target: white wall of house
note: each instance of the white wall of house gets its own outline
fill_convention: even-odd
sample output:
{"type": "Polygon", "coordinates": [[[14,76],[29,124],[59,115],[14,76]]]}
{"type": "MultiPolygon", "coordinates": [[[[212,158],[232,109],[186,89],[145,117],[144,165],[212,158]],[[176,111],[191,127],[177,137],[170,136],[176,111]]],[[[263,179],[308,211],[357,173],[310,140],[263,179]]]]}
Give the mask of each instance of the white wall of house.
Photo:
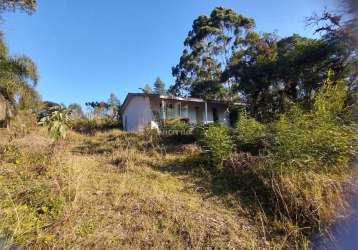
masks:
{"type": "Polygon", "coordinates": [[[174,118],[178,117],[189,118],[190,123],[194,123],[205,122],[206,117],[208,123],[214,122],[213,108],[215,109],[217,114],[218,122],[229,125],[229,119],[226,105],[218,103],[207,103],[207,118],[205,111],[205,102],[194,102],[171,100],[162,100],[152,96],[138,95],[136,96],[131,96],[122,114],[123,128],[127,131],[138,131],[143,129],[147,126],[152,124],[156,120],[154,113],[162,118],[163,118],[162,102],[164,101],[167,108],[169,108],[165,114],[166,119],[174,118]]]}
{"type": "Polygon", "coordinates": [[[153,119],[153,114],[151,109],[150,100],[148,96],[133,96],[129,101],[125,109],[122,114],[122,116],[123,128],[127,131],[138,131],[143,129],[150,124],[153,119]]]}

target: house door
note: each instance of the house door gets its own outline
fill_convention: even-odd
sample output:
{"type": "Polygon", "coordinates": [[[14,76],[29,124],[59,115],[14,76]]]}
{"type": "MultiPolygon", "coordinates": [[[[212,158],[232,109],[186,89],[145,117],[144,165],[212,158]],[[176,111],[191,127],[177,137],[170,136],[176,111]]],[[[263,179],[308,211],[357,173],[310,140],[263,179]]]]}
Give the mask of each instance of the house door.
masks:
{"type": "Polygon", "coordinates": [[[203,113],[201,108],[197,106],[196,108],[195,106],[195,110],[196,122],[199,123],[203,121],[203,113]]]}
{"type": "Polygon", "coordinates": [[[218,122],[219,120],[217,108],[212,108],[213,120],[214,122],[218,122]]]}

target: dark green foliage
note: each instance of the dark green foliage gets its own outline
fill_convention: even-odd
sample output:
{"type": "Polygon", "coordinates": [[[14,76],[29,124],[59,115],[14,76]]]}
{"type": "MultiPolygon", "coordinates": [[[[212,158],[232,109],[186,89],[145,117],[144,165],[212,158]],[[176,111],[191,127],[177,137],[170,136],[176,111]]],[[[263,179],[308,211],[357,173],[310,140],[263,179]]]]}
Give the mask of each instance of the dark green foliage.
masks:
{"type": "Polygon", "coordinates": [[[347,97],[347,91],[345,85],[342,81],[335,84],[329,77],[316,94],[312,111],[307,111],[297,106],[293,106],[290,110],[280,116],[277,120],[267,124],[263,124],[245,115],[241,116],[235,134],[235,138],[239,149],[248,151],[254,154],[262,154],[270,156],[275,167],[294,168],[299,168],[342,167],[347,167],[349,163],[356,151],[356,147],[357,139],[355,134],[356,126],[352,121],[352,117],[347,116],[348,111],[344,104],[347,97]]]}
{"type": "Polygon", "coordinates": [[[165,120],[161,120],[159,123],[159,126],[161,138],[161,142],[166,145],[175,144],[182,144],[191,143],[195,140],[194,139],[191,132],[192,128],[192,126],[185,121],[184,121],[180,119],[169,119],[165,120]]]}
{"type": "Polygon", "coordinates": [[[317,32],[323,33],[322,38],[316,39],[302,37],[296,34],[283,38],[278,38],[275,34],[265,33],[260,35],[252,30],[254,20],[242,16],[229,9],[218,7],[212,11],[211,16],[200,16],[193,22],[193,26],[183,44],[187,47],[184,51],[178,64],[171,70],[176,80],[175,84],[170,88],[170,93],[178,95],[189,95],[211,99],[226,99],[233,103],[235,98],[241,98],[245,101],[247,110],[250,115],[263,122],[271,122],[290,109],[293,105],[298,104],[308,111],[312,108],[314,93],[323,85],[329,69],[334,72],[335,82],[341,79],[350,79],[345,82],[350,97],[346,104],[356,103],[358,86],[356,67],[357,61],[356,40],[357,28],[354,24],[355,17],[344,23],[342,17],[328,12],[324,13],[323,17],[312,18],[319,22],[323,22],[324,26],[317,29],[317,32]]]}
{"type": "Polygon", "coordinates": [[[232,105],[234,106],[229,107],[229,119],[231,128],[236,126],[238,122],[240,117],[240,113],[243,113],[244,107],[236,105],[232,105]]]}
{"type": "Polygon", "coordinates": [[[170,92],[173,94],[188,93],[192,96],[210,98],[210,99],[219,98],[227,98],[230,93],[230,85],[224,85],[221,79],[226,66],[230,64],[230,57],[245,44],[245,40],[254,24],[254,20],[238,14],[232,10],[221,7],[216,7],[209,16],[200,16],[193,21],[192,29],[185,40],[184,45],[188,47],[183,51],[179,64],[172,68],[173,75],[176,79],[175,85],[171,87],[170,92]]]}
{"type": "Polygon", "coordinates": [[[30,14],[34,12],[36,8],[37,2],[36,0],[0,0],[0,12],[7,11],[14,11],[18,9],[26,12],[30,14]]]}

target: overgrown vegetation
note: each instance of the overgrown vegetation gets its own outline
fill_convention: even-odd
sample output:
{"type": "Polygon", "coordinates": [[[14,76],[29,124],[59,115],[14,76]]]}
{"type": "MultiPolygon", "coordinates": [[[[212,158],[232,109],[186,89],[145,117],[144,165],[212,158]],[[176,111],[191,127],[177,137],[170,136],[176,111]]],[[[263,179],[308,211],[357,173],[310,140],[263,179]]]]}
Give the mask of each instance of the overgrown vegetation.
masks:
{"type": "Polygon", "coordinates": [[[66,139],[56,142],[46,139],[46,133],[33,124],[33,129],[1,143],[0,191],[3,199],[0,203],[2,221],[0,231],[3,245],[30,248],[112,247],[151,248],[208,248],[284,248],[289,249],[309,246],[312,235],[325,229],[349,208],[345,196],[355,173],[349,166],[356,149],[355,125],[345,106],[346,89],[328,79],[325,84],[315,95],[314,108],[310,111],[297,105],[277,120],[267,124],[261,123],[246,115],[241,115],[236,128],[231,130],[219,124],[199,125],[194,130],[194,138],[202,149],[194,144],[183,144],[170,139],[170,135],[160,135],[154,130],[147,130],[141,133],[127,133],[116,130],[90,133],[78,133],[70,130],[66,139]]]}
{"type": "Polygon", "coordinates": [[[223,160],[225,160],[232,151],[233,147],[233,143],[229,134],[228,128],[223,125],[219,124],[211,124],[206,126],[202,125],[197,126],[194,131],[196,137],[198,142],[202,147],[205,151],[208,158],[212,165],[219,168],[222,164],[223,160]]]}
{"type": "Polygon", "coordinates": [[[349,208],[345,200],[345,193],[351,183],[350,178],[355,174],[355,168],[351,165],[357,152],[357,127],[350,115],[349,107],[345,105],[347,91],[342,82],[334,83],[329,77],[325,83],[316,93],[313,103],[314,107],[310,112],[297,105],[284,114],[280,115],[279,119],[267,124],[263,124],[246,115],[242,115],[232,136],[238,151],[229,156],[227,152],[221,152],[226,148],[231,148],[235,145],[229,139],[227,132],[215,129],[213,133],[209,133],[210,127],[202,135],[206,144],[201,143],[204,149],[211,145],[209,152],[219,152],[210,156],[210,160],[220,156],[226,159],[223,169],[220,164],[214,165],[220,168],[222,173],[211,172],[225,184],[225,188],[218,193],[228,193],[243,192],[250,204],[255,207],[255,216],[259,216],[263,223],[265,236],[275,241],[272,237],[283,236],[287,244],[294,243],[299,248],[309,243],[309,237],[315,232],[325,229],[336,220],[337,215],[343,213],[349,208]],[[226,147],[222,145],[224,137],[226,147]],[[212,139],[220,136],[220,140],[212,139]]]}
{"type": "MultiPolygon", "coordinates": [[[[127,133],[120,131],[120,102],[112,92],[108,101],[85,103],[89,110],[86,115],[79,104],[71,104],[68,109],[53,102],[42,102],[35,88],[38,80],[36,65],[30,58],[11,56],[1,36],[0,43],[0,94],[12,108],[5,111],[13,114],[11,128],[0,132],[0,248],[60,248],[207,249],[299,249],[312,247],[311,237],[325,230],[349,210],[347,198],[356,177],[357,132],[356,113],[357,107],[356,52],[356,16],[342,23],[343,18],[326,11],[322,17],[314,16],[307,21],[321,25],[316,31],[324,34],[316,40],[295,35],[281,39],[272,34],[258,34],[253,30],[254,20],[219,6],[210,15],[197,17],[184,43],[187,48],[173,71],[176,81],[169,91],[174,94],[189,93],[193,96],[230,100],[231,119],[237,125],[230,129],[219,124],[200,124],[193,129],[186,121],[178,119],[169,120],[159,125],[162,133],[148,128],[138,133],[127,133]],[[235,105],[240,98],[245,102],[245,109],[235,105]],[[37,126],[36,115],[48,129],[37,126]]],[[[22,1],[0,0],[0,11],[20,9],[32,14],[36,6],[36,0],[22,1]]],[[[149,85],[142,90],[146,93],[166,94],[165,84],[157,77],[153,91],[149,85]]],[[[353,6],[347,13],[354,13],[353,1],[346,1],[353,6]]]]}

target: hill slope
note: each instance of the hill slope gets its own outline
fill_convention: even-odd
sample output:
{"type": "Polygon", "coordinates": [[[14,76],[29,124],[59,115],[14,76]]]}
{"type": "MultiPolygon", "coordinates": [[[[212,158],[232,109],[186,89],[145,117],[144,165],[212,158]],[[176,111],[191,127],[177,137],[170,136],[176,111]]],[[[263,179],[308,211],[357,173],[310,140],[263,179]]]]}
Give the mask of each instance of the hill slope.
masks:
{"type": "Polygon", "coordinates": [[[210,197],[208,192],[184,173],[171,171],[171,166],[180,162],[194,152],[182,150],[181,154],[168,153],[147,143],[150,138],[138,138],[145,135],[125,134],[119,131],[98,134],[92,137],[73,134],[63,143],[34,149],[34,136],[27,150],[23,143],[4,146],[1,170],[0,188],[1,196],[6,198],[0,202],[2,222],[0,229],[3,245],[24,246],[30,248],[46,247],[65,248],[112,248],[117,247],[146,249],[155,248],[181,249],[186,248],[256,248],[264,242],[238,203],[230,209],[214,196],[210,197]]]}

